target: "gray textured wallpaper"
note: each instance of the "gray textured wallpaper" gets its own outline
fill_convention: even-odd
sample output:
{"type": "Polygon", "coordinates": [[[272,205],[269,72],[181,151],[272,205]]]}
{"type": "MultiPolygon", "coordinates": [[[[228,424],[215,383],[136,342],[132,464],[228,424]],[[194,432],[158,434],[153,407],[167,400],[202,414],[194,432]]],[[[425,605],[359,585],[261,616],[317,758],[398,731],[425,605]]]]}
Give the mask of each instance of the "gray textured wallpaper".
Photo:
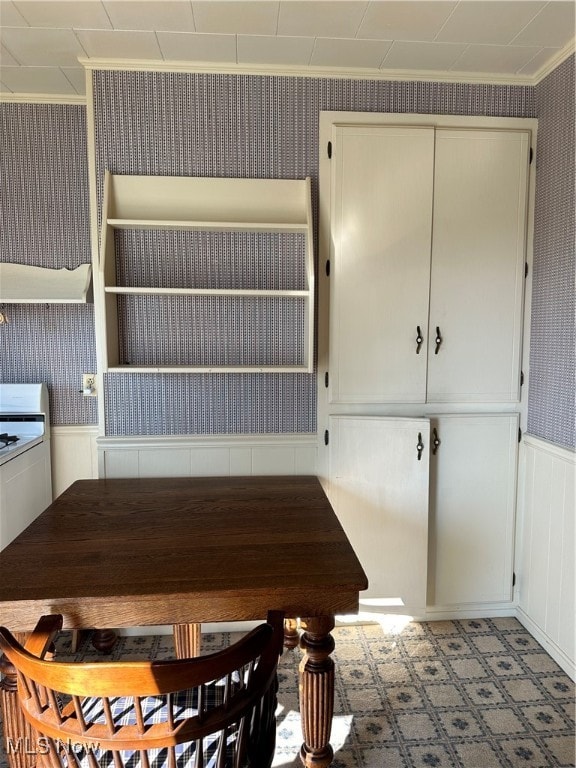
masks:
{"type": "MultiPolygon", "coordinates": [[[[116,173],[234,176],[313,179],[314,207],[317,211],[319,110],[385,111],[539,117],[534,278],[533,282],[529,429],[535,435],[574,449],[574,56],[534,89],[527,87],[161,73],[98,72],[94,74],[98,175],[106,168],[116,173]]],[[[0,150],[2,161],[0,216],[0,260],[54,267],[73,267],[90,260],[85,111],[81,106],[0,104],[0,150]]],[[[108,375],[108,434],[132,434],[312,432],[316,429],[315,376],[303,374],[108,375]]],[[[78,394],[80,374],[95,368],[93,309],[92,305],[0,305],[11,321],[0,330],[0,375],[3,381],[47,381],[51,395],[52,420],[54,424],[95,423],[95,402],[78,394]]],[[[289,275],[274,274],[261,262],[252,268],[253,245],[233,243],[243,254],[237,280],[256,274],[263,280],[299,279],[298,248],[279,241],[265,246],[278,249],[289,275]]],[[[164,278],[194,268],[194,264],[171,264],[164,278]]],[[[228,258],[233,246],[224,242],[216,244],[222,259],[228,258]]],[[[135,277],[136,261],[126,269],[135,277]]],[[[138,347],[138,338],[123,342],[138,347]]]]}
{"type": "Polygon", "coordinates": [[[575,276],[576,272],[575,245],[575,59],[573,55],[535,88],[539,122],[538,139],[533,284],[530,353],[530,374],[528,428],[531,433],[566,447],[575,448],[576,392],[575,276]]]}
{"type": "MultiPolygon", "coordinates": [[[[521,87],[427,83],[411,83],[173,73],[102,72],[94,73],[97,167],[100,182],[106,169],[119,174],[184,175],[277,178],[313,178],[313,210],[317,212],[318,176],[318,122],[320,110],[341,110],[523,116],[534,116],[533,89],[521,87]]],[[[314,374],[179,374],[175,376],[108,374],[107,379],[107,434],[154,434],[231,432],[314,432],[316,428],[316,379],[314,374]]],[[[130,348],[140,348],[149,329],[139,323],[130,348]]],[[[263,329],[273,337],[276,321],[265,319],[263,329]]],[[[186,330],[181,336],[182,354],[192,343],[186,330]]]]}
{"type": "MultiPolygon", "coordinates": [[[[86,111],[83,106],[71,105],[1,103],[0,111],[0,260],[50,268],[73,268],[91,261],[86,127],[86,111]]],[[[46,382],[49,388],[51,419],[54,424],[89,424],[97,421],[96,399],[80,395],[82,373],[93,373],[96,368],[94,325],[94,309],[92,304],[8,304],[0,306],[10,322],[0,327],[0,380],[7,382],[46,382]]]]}

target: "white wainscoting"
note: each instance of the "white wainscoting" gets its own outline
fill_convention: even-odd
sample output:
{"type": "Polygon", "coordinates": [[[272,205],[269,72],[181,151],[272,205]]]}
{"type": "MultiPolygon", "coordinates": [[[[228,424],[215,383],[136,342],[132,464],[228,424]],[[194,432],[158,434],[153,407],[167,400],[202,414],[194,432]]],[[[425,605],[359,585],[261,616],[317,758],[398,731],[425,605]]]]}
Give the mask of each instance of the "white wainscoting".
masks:
{"type": "Polygon", "coordinates": [[[51,441],[52,489],[54,499],[59,495],[75,481],[79,479],[90,479],[98,477],[98,468],[96,444],[98,430],[97,426],[50,426],[51,441]]]}
{"type": "Polygon", "coordinates": [[[576,674],[575,657],[575,518],[576,454],[531,436],[524,436],[521,453],[521,484],[519,490],[520,522],[518,541],[519,549],[517,561],[518,619],[543,646],[573,680],[576,674]]]}
{"type": "Polygon", "coordinates": [[[305,475],[316,474],[317,464],[317,435],[279,434],[275,435],[233,435],[142,437],[101,437],[97,439],[99,477],[111,478],[128,477],[228,476],[249,475],[305,475]]]}

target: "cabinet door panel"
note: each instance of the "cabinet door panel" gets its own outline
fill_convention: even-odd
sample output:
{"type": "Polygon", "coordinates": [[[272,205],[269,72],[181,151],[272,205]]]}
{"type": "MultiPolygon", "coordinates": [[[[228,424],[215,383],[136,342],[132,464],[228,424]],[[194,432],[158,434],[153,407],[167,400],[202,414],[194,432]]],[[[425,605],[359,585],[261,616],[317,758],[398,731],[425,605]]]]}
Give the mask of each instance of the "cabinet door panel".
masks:
{"type": "Polygon", "coordinates": [[[440,445],[430,461],[430,561],[429,604],[439,606],[446,606],[509,601],[512,597],[513,541],[515,510],[518,416],[512,415],[452,415],[432,418],[431,424],[437,431],[440,445]]]}
{"type": "Polygon", "coordinates": [[[520,346],[524,279],[529,141],[527,133],[518,131],[462,130],[437,129],[436,151],[428,374],[428,401],[477,402],[513,402],[519,399],[520,346]],[[442,342],[437,355],[434,341],[436,326],[441,330],[442,342]]]}
{"type": "Polygon", "coordinates": [[[369,588],[360,598],[379,599],[381,607],[398,612],[415,612],[424,608],[426,601],[426,587],[428,536],[429,420],[376,417],[358,417],[340,416],[330,418],[330,498],[336,512],[368,576],[369,588]],[[425,447],[419,461],[417,448],[419,435],[425,447]]]}
{"type": "Polygon", "coordinates": [[[337,129],[332,168],[332,220],[330,361],[332,373],[330,395],[332,402],[425,402],[426,360],[425,344],[417,355],[417,326],[427,333],[434,145],[434,130],[430,128],[410,128],[350,126],[337,129]]]}

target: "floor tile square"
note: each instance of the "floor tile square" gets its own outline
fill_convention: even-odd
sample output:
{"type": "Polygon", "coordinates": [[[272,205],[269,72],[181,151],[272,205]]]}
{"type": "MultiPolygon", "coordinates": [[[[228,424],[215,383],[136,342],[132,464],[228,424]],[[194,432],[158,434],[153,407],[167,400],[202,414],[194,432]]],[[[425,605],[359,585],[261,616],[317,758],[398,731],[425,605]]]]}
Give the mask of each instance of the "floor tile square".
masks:
{"type": "Polygon", "coordinates": [[[473,714],[470,710],[459,709],[448,712],[439,712],[437,715],[446,733],[450,739],[459,738],[479,737],[483,735],[483,730],[473,714]]]}
{"type": "Polygon", "coordinates": [[[519,709],[534,731],[550,732],[559,731],[565,731],[568,727],[564,717],[557,712],[551,705],[541,704],[537,705],[524,706],[519,709]]]}
{"type": "Polygon", "coordinates": [[[434,744],[428,745],[420,745],[409,748],[410,764],[413,768],[453,768],[455,764],[448,749],[443,746],[434,744]]]}
{"type": "Polygon", "coordinates": [[[438,730],[431,715],[425,712],[413,712],[411,713],[399,713],[396,718],[398,727],[403,739],[410,741],[439,740],[439,735],[438,730]]]}
{"type": "Polygon", "coordinates": [[[446,680],[450,678],[446,665],[436,657],[428,660],[416,661],[413,664],[414,671],[417,677],[422,683],[426,683],[443,680],[446,680]]]}
{"type": "Polygon", "coordinates": [[[555,661],[543,651],[538,653],[523,653],[519,656],[523,664],[524,663],[529,670],[536,674],[547,674],[556,673],[561,670],[555,661]]]}
{"type": "Polygon", "coordinates": [[[525,738],[521,739],[512,739],[499,742],[500,746],[510,765],[514,768],[551,768],[550,760],[543,750],[539,747],[535,740],[530,738],[525,738]]]}
{"type": "Polygon", "coordinates": [[[491,634],[489,635],[485,635],[471,636],[470,640],[480,654],[499,654],[509,652],[504,642],[498,637],[491,634]]]}
{"type": "Polygon", "coordinates": [[[504,703],[505,698],[499,686],[495,683],[487,679],[483,679],[475,682],[471,682],[463,684],[463,688],[470,701],[479,706],[495,705],[504,703]]]}
{"type": "Polygon", "coordinates": [[[518,715],[512,709],[501,707],[487,710],[480,712],[481,718],[489,732],[495,735],[509,735],[525,733],[527,729],[518,715]]]}
{"type": "Polygon", "coordinates": [[[411,768],[404,758],[400,749],[394,746],[379,746],[375,747],[366,747],[361,749],[362,763],[362,768],[382,768],[384,765],[387,768],[411,768]]]}
{"type": "Polygon", "coordinates": [[[528,678],[519,678],[515,679],[502,681],[502,686],[513,701],[518,702],[536,701],[545,699],[545,695],[535,682],[528,678]]]}
{"type": "Polygon", "coordinates": [[[463,742],[453,741],[452,746],[459,760],[460,766],[466,766],[469,768],[501,768],[502,764],[500,756],[495,748],[489,742],[478,739],[471,741],[463,742]]]}
{"type": "Polygon", "coordinates": [[[574,766],[575,760],[575,747],[574,734],[569,736],[563,735],[544,737],[543,742],[555,761],[555,764],[559,766],[574,766]]]}
{"type": "Polygon", "coordinates": [[[465,700],[457,686],[451,683],[444,684],[429,684],[424,687],[425,694],[432,707],[461,707],[466,705],[465,700]]]}
{"type": "Polygon", "coordinates": [[[560,700],[568,699],[573,701],[575,696],[575,683],[563,673],[539,678],[539,683],[552,698],[560,700]]]}
{"type": "Polygon", "coordinates": [[[460,636],[450,636],[448,635],[437,639],[437,645],[444,655],[451,657],[454,656],[460,656],[471,655],[475,652],[466,639],[460,636]]]}
{"type": "Polygon", "coordinates": [[[456,658],[454,659],[448,659],[446,663],[448,664],[454,674],[461,680],[467,680],[486,677],[486,669],[478,658],[456,658]]]}
{"type": "Polygon", "coordinates": [[[385,699],[388,706],[395,710],[400,710],[404,709],[408,710],[424,708],[424,700],[420,693],[418,688],[414,686],[404,685],[397,686],[387,686],[385,690],[385,699]]]}
{"type": "Polygon", "coordinates": [[[506,655],[501,656],[485,657],[485,663],[493,674],[497,676],[509,677],[516,676],[525,676],[526,672],[523,666],[519,663],[517,659],[512,656],[506,655]]]}
{"type": "Polygon", "coordinates": [[[353,718],[352,725],[357,743],[361,745],[365,745],[375,743],[392,742],[396,742],[396,736],[390,719],[386,717],[382,717],[381,713],[371,715],[358,715],[353,718]]]}

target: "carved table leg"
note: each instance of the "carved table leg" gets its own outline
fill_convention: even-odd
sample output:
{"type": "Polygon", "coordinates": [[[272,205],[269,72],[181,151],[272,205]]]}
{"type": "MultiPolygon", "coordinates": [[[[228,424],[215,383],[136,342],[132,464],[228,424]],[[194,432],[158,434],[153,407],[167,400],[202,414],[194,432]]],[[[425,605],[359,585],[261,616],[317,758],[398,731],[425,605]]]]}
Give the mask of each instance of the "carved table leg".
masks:
{"type": "Polygon", "coordinates": [[[334,706],[334,663],[330,656],[334,648],[334,641],[330,633],[335,624],[334,616],[302,619],[301,626],[305,630],[301,637],[301,645],[305,653],[300,666],[300,707],[304,741],[299,755],[305,768],[327,768],[333,761],[333,750],[329,742],[330,738],[334,706]]]}
{"type": "Polygon", "coordinates": [[[107,654],[111,653],[115,644],[117,639],[117,635],[115,631],[111,629],[95,629],[92,636],[92,644],[95,649],[103,653],[107,654]]]}
{"type": "Polygon", "coordinates": [[[289,650],[296,648],[299,644],[298,619],[288,618],[284,622],[284,647],[289,650]]]}
{"type": "MultiPolygon", "coordinates": [[[[29,768],[35,765],[37,760],[36,748],[37,744],[37,736],[25,719],[21,711],[18,700],[16,670],[3,654],[0,658],[0,671],[3,677],[0,683],[0,704],[2,709],[3,729],[3,745],[11,768],[29,768]]],[[[18,633],[16,637],[20,642],[24,642],[24,636],[18,633]]]]}
{"type": "Polygon", "coordinates": [[[176,656],[181,659],[199,656],[201,651],[201,623],[195,623],[193,624],[181,624],[173,625],[174,640],[175,646],[176,656]]]}

